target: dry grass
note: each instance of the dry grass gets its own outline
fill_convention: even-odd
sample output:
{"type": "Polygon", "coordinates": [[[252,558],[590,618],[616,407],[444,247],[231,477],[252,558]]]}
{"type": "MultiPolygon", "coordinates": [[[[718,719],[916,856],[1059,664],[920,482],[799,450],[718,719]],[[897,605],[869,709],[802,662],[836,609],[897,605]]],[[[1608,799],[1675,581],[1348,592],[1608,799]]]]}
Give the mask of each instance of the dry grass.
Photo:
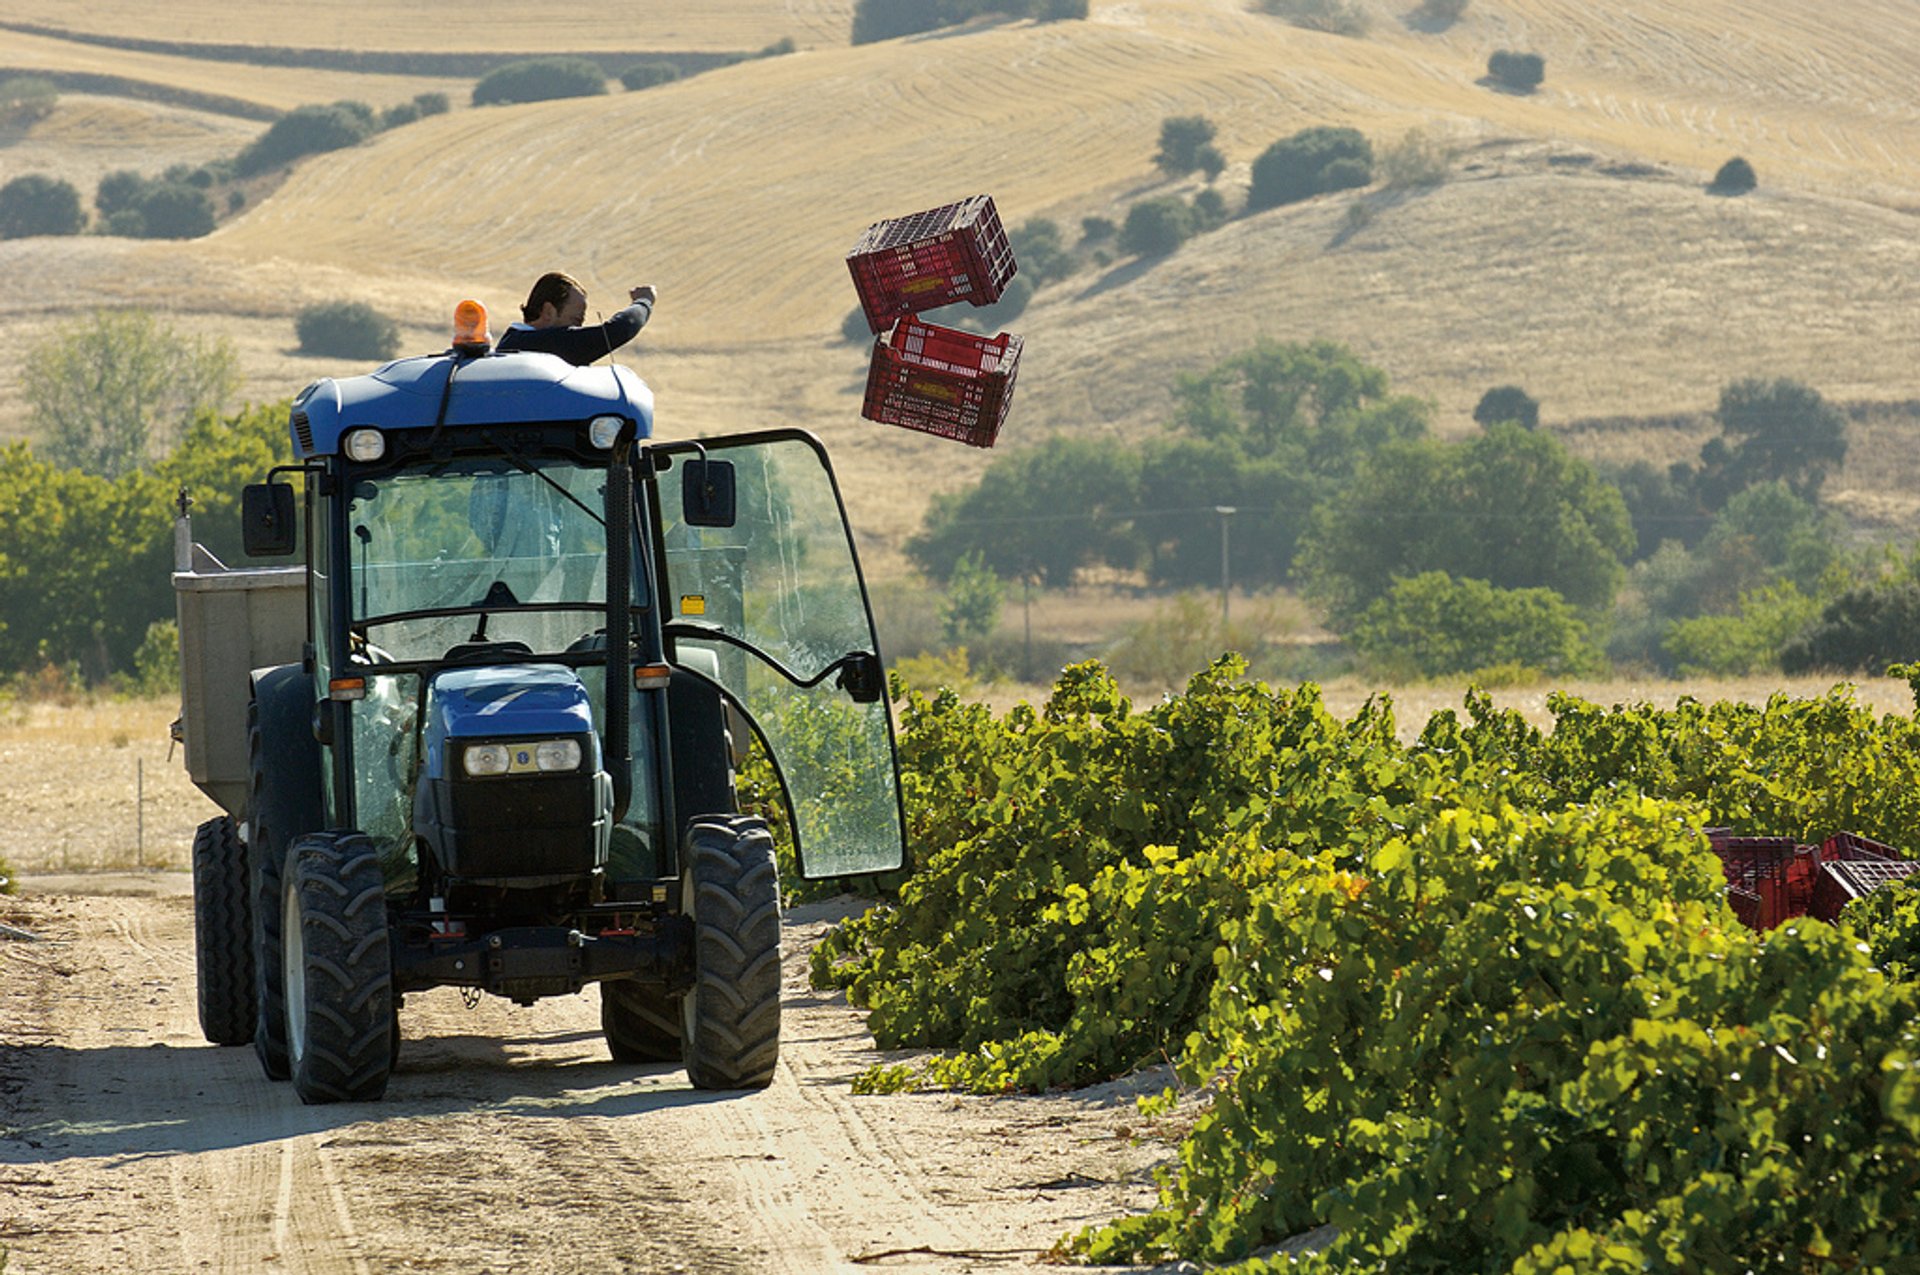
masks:
{"type": "Polygon", "coordinates": [[[586,0],[552,0],[535,8],[510,0],[464,0],[456,9],[422,0],[347,0],[326,4],[237,4],[230,0],[184,0],[161,7],[132,0],[79,0],[52,15],[43,0],[0,0],[0,20],[52,26],[69,31],[149,40],[210,42],[318,49],[402,51],[564,52],[617,49],[677,51],[753,50],[789,35],[802,45],[846,43],[851,25],[852,0],[650,0],[645,5],[611,6],[586,0]]]}
{"type": "MultiPolygon", "coordinates": [[[[1488,385],[1519,382],[1541,400],[1547,420],[1705,408],[1726,380],[1748,373],[1801,376],[1837,399],[1920,398],[1920,370],[1894,353],[1911,341],[1910,296],[1920,263],[1906,207],[1920,207],[1920,114],[1902,106],[1920,66],[1920,18],[1905,0],[1866,0],[1818,11],[1784,0],[1648,0],[1628,16],[1573,0],[1485,0],[1443,35],[1408,29],[1396,0],[1372,0],[1373,33],[1358,41],[1302,31],[1231,0],[1096,0],[1091,22],[1009,22],[855,49],[843,44],[850,4],[676,1],[612,19],[578,6],[524,13],[491,0],[454,31],[422,10],[354,5],[294,14],[189,0],[167,35],[340,47],[752,47],[794,33],[806,52],[702,75],[640,94],[452,113],[308,163],[272,199],[208,239],[174,246],[93,241],[0,244],[0,272],[59,312],[106,304],[152,304],[240,340],[251,395],[274,398],[333,368],[290,356],[292,313],[312,299],[366,299],[402,321],[414,349],[437,349],[452,300],[478,295],[505,321],[532,275],[559,265],[582,275],[601,304],[643,279],[660,287],[660,312],[633,357],[660,394],[661,430],[672,435],[791,422],[819,430],[834,449],[857,521],[883,574],[932,493],[966,482],[992,457],[858,421],[861,354],[836,339],[853,298],[840,257],[867,221],[985,188],[1008,218],[1119,216],[1135,198],[1167,188],[1150,163],[1161,119],[1200,112],[1220,123],[1231,191],[1269,141],[1311,123],[1349,124],[1386,139],[1419,125],[1468,148],[1450,184],[1414,197],[1376,196],[1372,224],[1348,234],[1345,195],[1232,223],[1151,267],[1130,262],[1047,289],[1020,322],[1028,348],[1007,449],[1062,429],[1134,437],[1161,422],[1172,373],[1205,366],[1260,336],[1341,338],[1439,406],[1442,432],[1458,431],[1488,385]],[[1477,85],[1490,47],[1542,51],[1548,83],[1524,98],[1477,85]],[[1734,152],[1756,164],[1762,188],[1743,200],[1707,198],[1699,187],[1734,152]]],[[[370,89],[289,90],[291,72],[192,64],[222,91],[383,100],[370,89]]],[[[1886,517],[1905,508],[1902,487],[1868,462],[1837,484],[1842,506],[1886,517]]],[[[66,22],[89,29],[149,33],[164,20],[121,0],[86,0],[66,22]]],[[[0,386],[0,438],[22,431],[18,393],[0,386]]],[[[45,315],[0,319],[0,340],[24,340],[45,315]]]]}
{"type": "Polygon", "coordinates": [[[188,866],[194,827],[220,811],[188,781],[178,749],[169,763],[167,726],[179,712],[174,701],[101,702],[81,705],[13,704],[0,707],[0,768],[8,777],[0,796],[0,825],[8,830],[6,858],[20,874],[113,868],[188,866]],[[144,778],[144,830],[135,795],[144,778]]]}

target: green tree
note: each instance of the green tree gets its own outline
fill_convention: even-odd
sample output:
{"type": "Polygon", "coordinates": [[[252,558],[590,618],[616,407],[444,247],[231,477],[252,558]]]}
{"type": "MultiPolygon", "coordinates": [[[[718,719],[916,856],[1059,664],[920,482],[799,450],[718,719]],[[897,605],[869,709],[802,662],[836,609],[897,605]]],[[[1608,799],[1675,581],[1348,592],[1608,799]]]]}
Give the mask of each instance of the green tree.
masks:
{"type": "Polygon", "coordinates": [[[975,488],[934,498],[922,528],[905,546],[910,559],[931,577],[944,580],[964,554],[979,552],[982,564],[1006,579],[1032,575],[1050,587],[1070,584],[1081,568],[1102,563],[1130,568],[1138,563],[1139,550],[1132,531],[1130,512],[1137,507],[1141,463],[1137,452],[1102,441],[1055,437],[1028,451],[990,465],[975,488]]]}
{"type": "Polygon", "coordinates": [[[0,239],[77,234],[84,228],[86,219],[78,190],[69,182],[39,174],[28,174],[12,179],[0,188],[0,239]]]}
{"type": "Polygon", "coordinates": [[[1597,657],[1589,643],[1587,626],[1560,595],[1546,588],[1499,589],[1479,579],[1458,579],[1437,570],[1395,581],[1387,593],[1368,606],[1354,625],[1349,640],[1372,667],[1390,674],[1437,677],[1505,665],[1517,665],[1559,675],[1581,671],[1594,665],[1597,657]]]}
{"type": "Polygon", "coordinates": [[[1480,425],[1487,426],[1500,421],[1512,421],[1528,429],[1538,428],[1539,404],[1521,386],[1503,385],[1487,390],[1474,409],[1473,418],[1480,425]]]}
{"type": "Polygon", "coordinates": [[[229,341],[180,334],[145,310],[105,311],[55,328],[29,350],[21,377],[32,421],[45,443],[47,457],[55,463],[112,479],[142,468],[200,414],[219,411],[239,388],[237,358],[229,341]]]}
{"type": "Polygon", "coordinates": [[[603,94],[607,92],[605,72],[593,62],[577,57],[550,56],[518,60],[496,67],[477,82],[472,92],[472,104],[476,106],[524,103],[603,94]]]}
{"type": "Polygon", "coordinates": [[[1725,162],[1717,171],[1708,189],[1711,193],[1727,195],[1746,194],[1757,187],[1757,175],[1751,163],[1742,157],[1737,156],[1725,162]]]}
{"type": "Polygon", "coordinates": [[[1791,379],[1746,378],[1724,386],[1715,415],[1722,433],[1703,446],[1700,482],[1709,505],[1718,509],[1738,491],[1762,482],[1781,481],[1804,500],[1817,501],[1826,476],[1844,462],[1848,444],[1846,415],[1810,387],[1791,379]]]}
{"type": "Polygon", "coordinates": [[[1143,451],[1138,512],[1132,524],[1147,553],[1147,572],[1156,584],[1183,588],[1215,586],[1221,577],[1222,516],[1231,520],[1225,534],[1230,580],[1242,586],[1281,584],[1287,577],[1299,539],[1304,532],[1315,491],[1314,479],[1294,465],[1273,456],[1249,457],[1234,438],[1182,438],[1154,443],[1143,451]],[[1227,516],[1217,512],[1222,507],[1235,511],[1227,516]]]}
{"type": "Polygon", "coordinates": [[[23,443],[0,448],[0,617],[0,667],[15,672],[51,663],[78,662],[90,681],[127,669],[151,622],[172,612],[165,493],[158,479],[135,471],[113,480],[39,460],[23,443]]]}
{"type": "Polygon", "coordinates": [[[1353,128],[1316,126],[1274,143],[1254,161],[1247,205],[1249,213],[1303,200],[1321,193],[1364,186],[1372,181],[1373,150],[1366,137],[1353,128]]]}
{"type": "Polygon", "coordinates": [[[1501,50],[1491,54],[1487,66],[1489,78],[1503,87],[1530,93],[1544,80],[1544,60],[1540,54],[1501,50]]]}
{"type": "Polygon", "coordinates": [[[642,90],[680,79],[680,69],[676,63],[659,60],[637,62],[621,72],[619,78],[623,86],[630,91],[642,90]]]}
{"type": "Polygon", "coordinates": [[[94,203],[97,211],[104,218],[109,218],[117,212],[139,209],[149,185],[148,179],[138,172],[130,170],[116,170],[103,176],[97,185],[94,203]]]}
{"type": "Polygon", "coordinates": [[[207,192],[185,183],[165,182],[148,187],[137,205],[142,221],[142,237],[170,239],[198,238],[211,233],[216,223],[213,205],[207,192]]]}
{"type": "Polygon", "coordinates": [[[1217,126],[1203,115],[1166,117],[1162,124],[1154,163],[1164,171],[1177,176],[1193,171],[1200,166],[1200,151],[1214,140],[1217,126]]]}
{"type": "Polygon", "coordinates": [[[985,565],[984,556],[977,550],[961,556],[948,578],[941,616],[943,638],[949,647],[966,646],[984,641],[992,636],[998,625],[1005,589],[1001,578],[985,565]]]}
{"type": "Polygon", "coordinates": [[[1074,264],[1058,224],[1048,219],[1032,218],[1018,225],[1010,232],[1010,243],[1019,266],[1019,273],[1028,277],[1035,287],[1041,287],[1072,274],[1074,264]]]}
{"type": "Polygon", "coordinates": [[[1177,250],[1194,231],[1192,210],[1184,201],[1172,196],[1161,196],[1140,201],[1131,206],[1121,230],[1118,245],[1122,251],[1144,257],[1166,256],[1177,250]]]}
{"type": "Polygon", "coordinates": [[[340,104],[300,106],[279,118],[258,138],[241,151],[234,161],[235,173],[243,178],[292,163],[306,156],[356,145],[373,133],[372,123],[340,104]]]}
{"type": "Polygon", "coordinates": [[[1680,677],[1740,677],[1780,667],[1782,650],[1811,626],[1819,615],[1819,603],[1801,592],[1791,581],[1784,580],[1743,594],[1734,613],[1691,617],[1672,624],[1664,643],[1680,677]]]}
{"type": "Polygon", "coordinates": [[[341,301],[305,306],[296,317],[296,331],[302,353],[350,359],[390,360],[399,349],[399,325],[366,303],[341,301]]]}
{"type": "Polygon", "coordinates": [[[1550,436],[1501,422],[1479,437],[1454,446],[1425,442],[1391,444],[1363,460],[1341,495],[1319,507],[1301,552],[1310,590],[1329,605],[1338,624],[1349,624],[1399,580],[1435,570],[1503,589],[1549,588],[1586,614],[1606,609],[1624,575],[1622,560],[1633,548],[1631,524],[1619,493],[1550,436]]]}

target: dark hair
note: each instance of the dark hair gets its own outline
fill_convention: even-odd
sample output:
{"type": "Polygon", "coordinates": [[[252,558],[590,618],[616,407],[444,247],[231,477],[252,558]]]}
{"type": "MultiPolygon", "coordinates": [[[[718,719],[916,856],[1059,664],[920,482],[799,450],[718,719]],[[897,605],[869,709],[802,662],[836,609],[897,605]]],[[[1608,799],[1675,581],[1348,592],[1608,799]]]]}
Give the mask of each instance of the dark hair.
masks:
{"type": "Polygon", "coordinates": [[[585,293],[584,288],[568,274],[556,271],[544,274],[534,284],[522,309],[524,322],[534,323],[546,305],[551,304],[557,309],[561,308],[575,289],[585,293]]]}

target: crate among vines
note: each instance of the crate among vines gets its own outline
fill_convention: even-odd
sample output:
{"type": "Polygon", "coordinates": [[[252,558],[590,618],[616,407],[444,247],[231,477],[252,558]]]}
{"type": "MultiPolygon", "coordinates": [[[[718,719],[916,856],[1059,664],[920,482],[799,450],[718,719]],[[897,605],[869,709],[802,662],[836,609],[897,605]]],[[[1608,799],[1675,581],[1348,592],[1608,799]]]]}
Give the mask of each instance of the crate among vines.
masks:
{"type": "Polygon", "coordinates": [[[980,447],[991,447],[1010,405],[1022,346],[1021,337],[1004,333],[990,338],[927,324],[907,315],[899,319],[888,337],[875,343],[861,415],[877,422],[902,426],[980,447]]]}
{"type": "Polygon", "coordinates": [[[1017,269],[1008,238],[990,196],[981,195],[909,216],[881,221],[869,226],[846,260],[871,331],[884,332],[896,319],[963,300],[980,307],[997,302],[1017,269]]]}

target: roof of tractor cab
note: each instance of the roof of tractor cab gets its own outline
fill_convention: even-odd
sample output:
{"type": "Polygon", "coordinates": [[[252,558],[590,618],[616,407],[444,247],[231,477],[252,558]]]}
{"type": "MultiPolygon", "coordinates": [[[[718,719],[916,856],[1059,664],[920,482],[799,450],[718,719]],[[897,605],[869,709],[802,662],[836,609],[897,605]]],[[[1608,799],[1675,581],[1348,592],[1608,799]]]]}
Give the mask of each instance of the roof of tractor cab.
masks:
{"type": "Polygon", "coordinates": [[[296,459],[339,453],[342,435],[358,426],[394,430],[442,426],[451,429],[538,422],[587,421],[597,416],[618,415],[637,422],[639,438],[651,437],[653,398],[650,388],[630,369],[616,365],[576,367],[556,356],[542,353],[516,353],[468,358],[445,354],[398,359],[362,376],[320,379],[307,387],[294,401],[290,423],[296,459]]]}

